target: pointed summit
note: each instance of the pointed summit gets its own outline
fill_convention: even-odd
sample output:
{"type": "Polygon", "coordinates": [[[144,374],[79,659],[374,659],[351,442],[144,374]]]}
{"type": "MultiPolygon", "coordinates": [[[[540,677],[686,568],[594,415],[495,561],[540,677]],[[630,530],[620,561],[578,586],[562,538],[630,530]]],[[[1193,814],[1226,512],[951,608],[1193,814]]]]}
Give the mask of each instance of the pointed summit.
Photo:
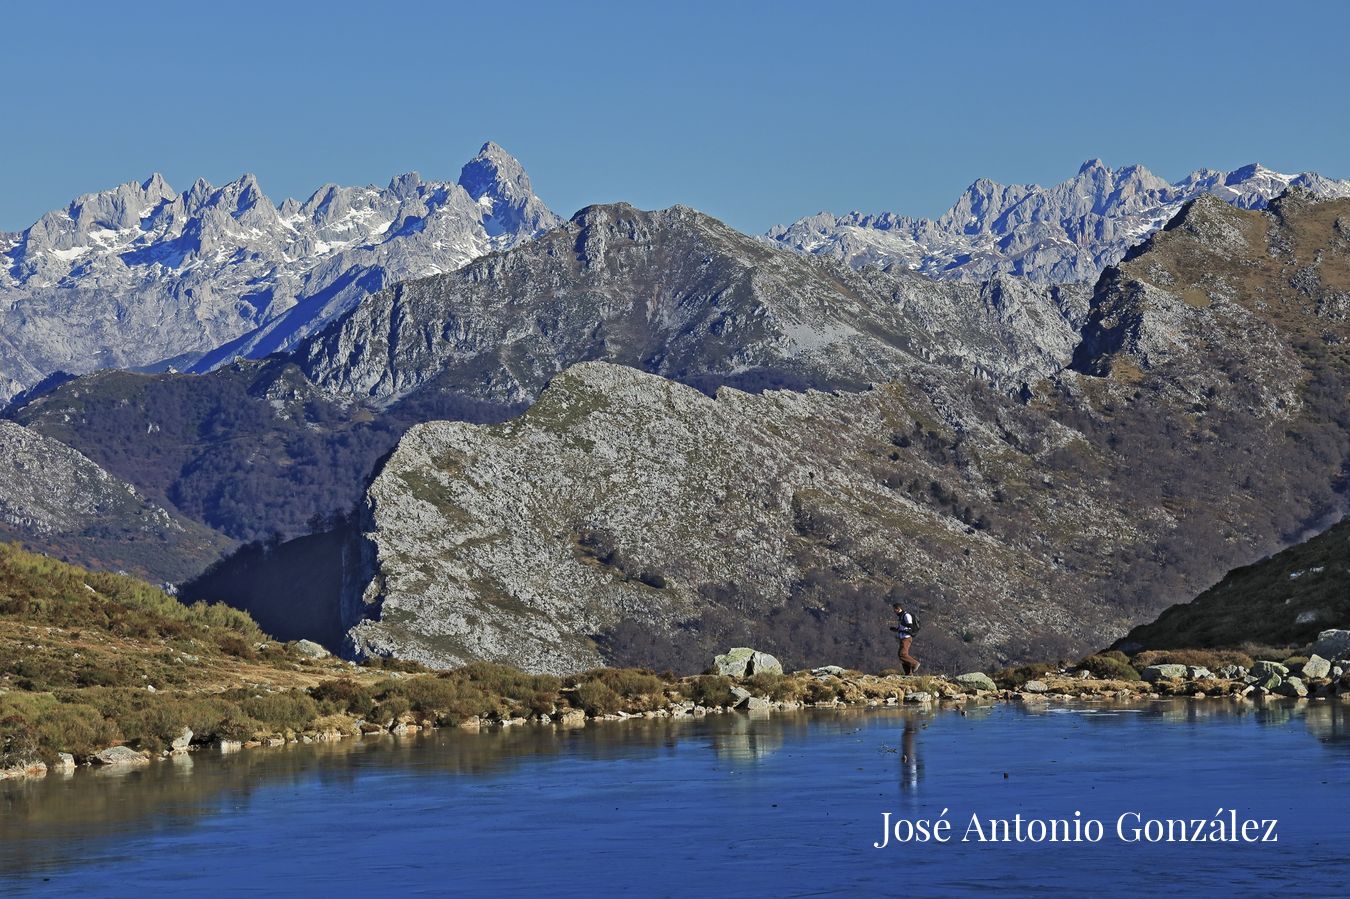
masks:
{"type": "Polygon", "coordinates": [[[1100,171],[1110,171],[1101,159],[1095,157],[1086,161],[1081,165],[1078,173],[1080,176],[1100,171]]]}
{"type": "Polygon", "coordinates": [[[515,231],[523,237],[532,236],[557,226],[561,221],[532,191],[531,182],[518,160],[494,142],[488,141],[483,145],[478,154],[462,168],[458,184],[486,210],[484,224],[491,235],[515,231]]]}
{"type": "Polygon", "coordinates": [[[518,160],[494,142],[488,141],[481,148],[477,155],[462,167],[458,183],[477,201],[489,195],[494,199],[522,199],[531,195],[532,191],[530,180],[518,160]]]}

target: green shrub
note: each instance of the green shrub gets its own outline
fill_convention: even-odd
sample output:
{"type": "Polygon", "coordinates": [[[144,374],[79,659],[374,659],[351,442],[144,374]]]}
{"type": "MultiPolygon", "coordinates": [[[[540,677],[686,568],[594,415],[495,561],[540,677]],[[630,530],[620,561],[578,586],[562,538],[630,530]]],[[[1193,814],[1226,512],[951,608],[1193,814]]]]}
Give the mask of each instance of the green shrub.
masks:
{"type": "Polygon", "coordinates": [[[660,705],[663,697],[665,683],[649,671],[637,669],[595,669],[572,679],[578,689],[585,687],[589,696],[606,697],[603,701],[606,705],[612,705],[611,712],[621,709],[634,710],[644,710],[660,705]],[[616,697],[615,702],[608,701],[606,690],[616,697]],[[589,685],[599,685],[604,691],[589,685]]]}
{"type": "Polygon", "coordinates": [[[826,680],[812,679],[802,690],[803,701],[814,703],[830,702],[840,697],[842,684],[832,679],[826,680]]]}
{"type": "Polygon", "coordinates": [[[1103,679],[1115,680],[1136,681],[1140,680],[1140,673],[1130,665],[1123,653],[1114,652],[1092,655],[1088,656],[1078,662],[1077,667],[1087,671],[1095,677],[1103,679]]]}
{"type": "Polygon", "coordinates": [[[699,705],[713,707],[730,705],[733,701],[731,678],[720,675],[700,675],[691,678],[685,682],[682,690],[689,699],[699,705]]]}
{"type": "Polygon", "coordinates": [[[1237,650],[1209,650],[1187,649],[1185,650],[1154,650],[1141,652],[1133,657],[1132,662],[1135,668],[1140,670],[1151,665],[1162,664],[1178,664],[1190,666],[1205,667],[1212,671],[1230,664],[1250,668],[1254,661],[1247,653],[1237,650]]]}
{"type": "Polygon", "coordinates": [[[577,706],[581,708],[589,715],[602,715],[617,712],[622,706],[621,696],[608,685],[601,680],[585,680],[576,686],[574,695],[577,706]]]}
{"type": "Polygon", "coordinates": [[[1057,666],[1049,663],[1033,663],[1025,665],[1002,669],[993,673],[992,678],[1000,687],[1011,689],[1020,689],[1027,681],[1039,679],[1058,670],[1057,666]]]}
{"type": "Polygon", "coordinates": [[[346,713],[362,718],[367,717],[374,708],[375,700],[371,692],[352,678],[344,677],[322,682],[311,690],[311,694],[318,703],[322,714],[346,713]]]}
{"type": "Polygon", "coordinates": [[[764,696],[774,701],[782,701],[791,697],[793,691],[790,679],[780,674],[774,674],[761,672],[750,677],[744,683],[744,687],[752,693],[759,696],[764,696]]]}
{"type": "Polygon", "coordinates": [[[239,708],[243,714],[260,722],[266,727],[276,731],[292,730],[297,731],[306,729],[319,715],[319,706],[313,698],[303,691],[294,690],[289,692],[269,693],[246,696],[239,701],[239,708]]]}

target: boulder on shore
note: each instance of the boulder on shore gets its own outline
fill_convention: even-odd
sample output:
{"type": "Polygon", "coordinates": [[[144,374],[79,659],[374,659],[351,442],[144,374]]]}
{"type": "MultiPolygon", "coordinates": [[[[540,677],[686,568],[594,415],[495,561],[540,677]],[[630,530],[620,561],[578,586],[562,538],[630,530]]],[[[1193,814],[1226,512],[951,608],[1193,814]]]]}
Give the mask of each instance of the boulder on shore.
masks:
{"type": "Polygon", "coordinates": [[[719,674],[734,677],[745,677],[760,673],[783,674],[783,666],[774,656],[746,647],[737,647],[715,657],[714,666],[719,674]]]}
{"type": "Polygon", "coordinates": [[[145,756],[125,746],[115,746],[100,751],[93,756],[93,761],[102,765],[148,765],[149,761],[145,756]]]}
{"type": "Polygon", "coordinates": [[[194,733],[191,729],[185,726],[181,731],[179,735],[171,741],[171,749],[176,752],[182,752],[187,750],[193,739],[194,733]]]}
{"type": "Polygon", "coordinates": [[[1146,682],[1152,683],[1162,680],[1182,678],[1187,676],[1187,666],[1179,664],[1156,664],[1145,667],[1141,672],[1142,679],[1146,682]]]}
{"type": "Polygon", "coordinates": [[[1289,669],[1284,665],[1277,662],[1266,660],[1258,660],[1253,665],[1249,672],[1257,677],[1263,679],[1267,678],[1273,675],[1283,678],[1289,674],[1289,669]]]}
{"type": "Polygon", "coordinates": [[[1308,691],[1305,685],[1301,679],[1297,677],[1289,677],[1276,687],[1273,692],[1285,696],[1298,698],[1305,697],[1308,691]]]}
{"type": "Polygon", "coordinates": [[[1328,629],[1320,632],[1318,637],[1311,650],[1312,654],[1328,659],[1338,660],[1350,657],[1350,630],[1338,629],[1328,629]]]}
{"type": "Polygon", "coordinates": [[[990,677],[982,672],[971,672],[956,676],[953,681],[964,689],[984,691],[997,691],[997,685],[990,677]]]}
{"type": "Polygon", "coordinates": [[[1302,666],[1302,674],[1305,679],[1315,679],[1329,677],[1332,667],[1330,661],[1315,653],[1314,652],[1302,666]]]}

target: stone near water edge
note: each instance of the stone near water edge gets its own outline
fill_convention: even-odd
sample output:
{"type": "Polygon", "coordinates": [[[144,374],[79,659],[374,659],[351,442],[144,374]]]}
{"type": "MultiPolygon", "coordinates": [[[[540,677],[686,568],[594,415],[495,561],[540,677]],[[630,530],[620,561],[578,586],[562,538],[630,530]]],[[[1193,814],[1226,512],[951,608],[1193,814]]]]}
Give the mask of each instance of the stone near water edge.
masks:
{"type": "Polygon", "coordinates": [[[953,681],[964,689],[983,691],[997,691],[997,686],[991,678],[982,672],[969,672],[955,677],[953,681]]]}
{"type": "Polygon", "coordinates": [[[1157,664],[1145,667],[1141,672],[1141,676],[1144,681],[1152,683],[1162,680],[1178,679],[1186,677],[1188,671],[1187,666],[1178,664],[1157,664]]]}
{"type": "Polygon", "coordinates": [[[182,752],[186,751],[191,743],[195,733],[189,727],[184,727],[178,736],[171,741],[171,749],[175,752],[182,752]]]}
{"type": "Polygon", "coordinates": [[[745,708],[749,711],[766,711],[770,709],[772,705],[769,699],[762,697],[756,697],[752,696],[746,701],[745,708]]]}
{"type": "Polygon", "coordinates": [[[48,770],[47,765],[39,759],[30,759],[28,760],[21,760],[7,767],[0,767],[0,780],[34,777],[42,777],[46,775],[48,770]]]}
{"type": "Polygon", "coordinates": [[[324,658],[332,655],[329,651],[319,644],[307,639],[296,640],[295,647],[296,651],[305,656],[312,658],[324,658]]]}
{"type": "Polygon", "coordinates": [[[558,712],[555,719],[556,723],[562,726],[569,727],[583,726],[586,722],[586,716],[584,710],[577,708],[571,708],[569,707],[558,712]]]}
{"type": "Polygon", "coordinates": [[[932,696],[929,692],[923,691],[906,692],[904,701],[907,703],[930,703],[932,700],[932,696]]]}
{"type": "Polygon", "coordinates": [[[1326,659],[1314,653],[1309,656],[1308,661],[1303,664],[1302,669],[1302,674],[1305,679],[1316,679],[1328,677],[1332,669],[1331,663],[1326,659]]]}
{"type": "Polygon", "coordinates": [[[1274,691],[1281,686],[1284,680],[1280,675],[1272,673],[1263,679],[1258,680],[1257,686],[1263,688],[1268,691],[1274,691]]]}
{"type": "Polygon", "coordinates": [[[1305,697],[1308,691],[1302,679],[1295,677],[1289,677],[1276,687],[1273,692],[1285,696],[1299,698],[1305,697]]]}
{"type": "Polygon", "coordinates": [[[63,752],[58,754],[57,760],[53,767],[55,770],[70,771],[75,769],[76,765],[74,756],[69,753],[63,752]]]}
{"type": "Polygon", "coordinates": [[[1214,674],[1207,668],[1203,666],[1187,666],[1187,675],[1190,679],[1195,680],[1210,679],[1214,678],[1214,674]]]}
{"type": "Polygon", "coordinates": [[[1339,660],[1350,658],[1350,630],[1338,629],[1328,629],[1320,632],[1317,639],[1312,647],[1311,652],[1324,658],[1339,660]]]}
{"type": "Polygon", "coordinates": [[[714,666],[721,675],[736,677],[745,677],[760,673],[775,674],[783,674],[783,666],[774,656],[746,647],[736,647],[714,658],[714,666]]]}
{"type": "Polygon", "coordinates": [[[733,699],[730,705],[734,708],[738,708],[745,704],[748,700],[752,698],[752,694],[743,688],[739,687],[732,687],[731,691],[733,699]]]}
{"type": "Polygon", "coordinates": [[[1231,664],[1220,667],[1216,673],[1219,678],[1232,680],[1245,678],[1248,673],[1246,669],[1238,665],[1231,664]]]}
{"type": "Polygon", "coordinates": [[[1047,684],[1042,681],[1036,680],[1029,680],[1023,684],[1022,690],[1029,693],[1040,694],[1048,692],[1049,688],[1047,684]]]}
{"type": "Polygon", "coordinates": [[[93,761],[99,764],[111,766],[118,765],[149,765],[149,759],[126,746],[115,746],[100,751],[93,756],[93,761]]]}
{"type": "Polygon", "coordinates": [[[1264,679],[1274,675],[1282,678],[1289,674],[1288,667],[1280,663],[1268,660],[1258,660],[1253,665],[1250,672],[1258,678],[1264,679]]]}
{"type": "Polygon", "coordinates": [[[242,749],[242,741],[227,739],[220,739],[215,742],[215,747],[220,753],[225,754],[236,752],[242,749]]]}

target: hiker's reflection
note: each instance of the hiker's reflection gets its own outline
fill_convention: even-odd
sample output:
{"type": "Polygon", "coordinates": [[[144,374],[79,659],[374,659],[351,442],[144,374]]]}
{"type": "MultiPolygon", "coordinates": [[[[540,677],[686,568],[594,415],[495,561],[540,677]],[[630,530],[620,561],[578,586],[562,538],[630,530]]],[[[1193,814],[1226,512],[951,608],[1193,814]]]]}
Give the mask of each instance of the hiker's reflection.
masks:
{"type": "Polygon", "coordinates": [[[913,717],[906,717],[903,732],[900,753],[900,784],[902,791],[916,791],[922,774],[922,764],[918,755],[917,743],[918,725],[913,717]]]}

